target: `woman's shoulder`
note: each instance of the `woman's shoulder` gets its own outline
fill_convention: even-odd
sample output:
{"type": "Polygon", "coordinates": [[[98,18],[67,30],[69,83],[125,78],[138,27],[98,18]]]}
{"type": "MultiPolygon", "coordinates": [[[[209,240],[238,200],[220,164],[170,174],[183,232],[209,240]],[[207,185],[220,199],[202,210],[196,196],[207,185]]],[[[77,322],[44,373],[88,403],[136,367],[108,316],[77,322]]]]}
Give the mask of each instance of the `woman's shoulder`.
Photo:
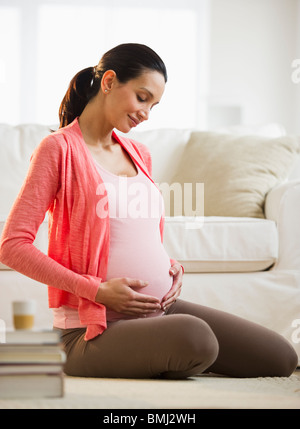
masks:
{"type": "Polygon", "coordinates": [[[74,134],[76,134],[73,124],[69,124],[71,125],[53,131],[49,134],[42,140],[36,150],[40,150],[48,152],[64,153],[72,143],[74,139],[74,134]]]}
{"type": "Polygon", "coordinates": [[[123,143],[126,143],[127,147],[130,147],[135,153],[144,163],[151,174],[152,166],[152,160],[150,151],[148,147],[144,144],[134,139],[122,136],[120,138],[119,134],[117,137],[123,141],[123,143]]]}
{"type": "Polygon", "coordinates": [[[148,147],[145,144],[135,140],[131,139],[130,140],[135,147],[140,151],[143,153],[150,155],[150,151],[148,147]]]}
{"type": "Polygon", "coordinates": [[[144,157],[151,157],[151,154],[149,148],[144,144],[134,139],[128,137],[117,135],[117,137],[128,145],[132,147],[136,152],[140,154],[144,157]]]}

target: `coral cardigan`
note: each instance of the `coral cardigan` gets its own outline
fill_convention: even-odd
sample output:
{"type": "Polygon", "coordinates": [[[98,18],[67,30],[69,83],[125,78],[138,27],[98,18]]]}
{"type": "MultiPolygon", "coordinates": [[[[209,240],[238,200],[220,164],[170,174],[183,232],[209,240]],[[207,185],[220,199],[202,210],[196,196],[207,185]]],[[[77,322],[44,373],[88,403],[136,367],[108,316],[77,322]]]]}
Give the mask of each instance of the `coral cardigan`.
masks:
{"type": "MultiPolygon", "coordinates": [[[[100,283],[106,279],[109,250],[109,216],[99,217],[96,213],[96,206],[101,198],[107,198],[107,194],[97,196],[97,187],[103,182],[90,153],[84,141],[77,118],[69,125],[46,137],[37,147],[32,156],[28,173],[7,220],[1,239],[0,258],[1,262],[35,280],[48,285],[49,308],[57,308],[63,305],[78,309],[81,324],[87,326],[85,340],[91,339],[102,333],[106,328],[106,310],[104,305],[94,302],[100,283]],[[40,225],[44,219],[47,211],[49,218],[49,237],[48,256],[37,249],[33,244],[40,225]]],[[[126,138],[120,137],[113,133],[114,137],[151,181],[151,158],[148,149],[143,145],[126,138]]],[[[163,236],[164,217],[160,222],[161,240],[163,236]]],[[[171,265],[176,261],[171,260],[171,265]]]]}

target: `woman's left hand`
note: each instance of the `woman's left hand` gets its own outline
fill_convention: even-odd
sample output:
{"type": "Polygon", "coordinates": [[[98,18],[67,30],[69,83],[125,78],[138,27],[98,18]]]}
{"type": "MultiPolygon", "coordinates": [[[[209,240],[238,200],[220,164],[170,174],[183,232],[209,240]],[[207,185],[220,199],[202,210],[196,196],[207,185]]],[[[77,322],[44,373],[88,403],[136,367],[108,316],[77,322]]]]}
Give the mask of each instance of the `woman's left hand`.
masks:
{"type": "Polygon", "coordinates": [[[173,284],[171,288],[167,294],[166,294],[162,300],[161,305],[163,310],[166,311],[176,300],[179,296],[181,292],[183,273],[182,266],[178,263],[174,263],[176,264],[172,265],[169,271],[170,275],[173,276],[173,284]]]}

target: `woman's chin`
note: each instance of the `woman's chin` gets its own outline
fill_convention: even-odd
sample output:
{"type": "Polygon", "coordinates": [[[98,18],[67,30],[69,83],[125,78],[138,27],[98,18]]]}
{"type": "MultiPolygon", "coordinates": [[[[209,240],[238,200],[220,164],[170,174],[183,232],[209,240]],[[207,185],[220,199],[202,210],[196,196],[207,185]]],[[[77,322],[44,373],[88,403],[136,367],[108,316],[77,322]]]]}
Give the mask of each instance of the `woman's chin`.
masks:
{"type": "Polygon", "coordinates": [[[115,126],[115,129],[122,133],[126,134],[130,132],[132,129],[133,128],[127,125],[127,126],[122,125],[124,126],[115,126]]]}

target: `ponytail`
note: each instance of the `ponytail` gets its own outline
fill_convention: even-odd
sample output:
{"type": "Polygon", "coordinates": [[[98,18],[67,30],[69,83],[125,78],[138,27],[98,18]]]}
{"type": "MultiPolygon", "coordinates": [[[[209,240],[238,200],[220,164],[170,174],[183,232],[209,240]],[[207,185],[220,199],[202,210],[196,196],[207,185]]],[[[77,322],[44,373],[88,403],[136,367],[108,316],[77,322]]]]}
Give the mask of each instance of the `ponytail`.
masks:
{"type": "Polygon", "coordinates": [[[77,73],[70,82],[69,87],[62,101],[60,106],[59,111],[60,128],[64,127],[72,122],[76,117],[80,116],[89,101],[98,93],[100,86],[101,81],[96,75],[94,67],[89,67],[77,73]]]}

